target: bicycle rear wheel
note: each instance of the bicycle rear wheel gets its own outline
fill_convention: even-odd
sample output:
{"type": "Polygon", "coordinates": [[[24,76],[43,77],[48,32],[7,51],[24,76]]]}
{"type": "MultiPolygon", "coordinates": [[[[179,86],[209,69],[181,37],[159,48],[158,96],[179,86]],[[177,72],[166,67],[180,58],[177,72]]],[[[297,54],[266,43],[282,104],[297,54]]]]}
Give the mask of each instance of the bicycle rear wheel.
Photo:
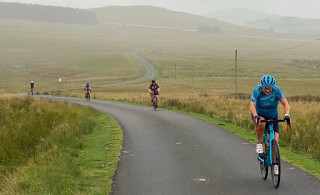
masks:
{"type": "Polygon", "coordinates": [[[276,159],[275,158],[275,162],[273,158],[274,163],[273,161],[271,167],[271,174],[273,182],[273,186],[276,188],[278,188],[280,183],[281,169],[280,158],[280,154],[278,145],[276,141],[277,140],[273,140],[272,145],[272,152],[276,159]]]}
{"type": "Polygon", "coordinates": [[[264,143],[263,154],[259,154],[262,156],[260,156],[264,161],[265,162],[260,162],[260,167],[261,175],[264,180],[266,180],[268,175],[268,167],[266,163],[267,163],[266,160],[267,162],[266,154],[267,144],[264,143]]]}

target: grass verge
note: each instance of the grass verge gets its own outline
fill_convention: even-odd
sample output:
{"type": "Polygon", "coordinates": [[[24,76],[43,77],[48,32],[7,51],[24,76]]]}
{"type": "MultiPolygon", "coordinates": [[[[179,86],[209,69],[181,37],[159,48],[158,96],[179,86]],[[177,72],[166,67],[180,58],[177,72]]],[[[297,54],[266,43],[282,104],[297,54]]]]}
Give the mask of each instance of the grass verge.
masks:
{"type": "Polygon", "coordinates": [[[97,124],[92,134],[88,135],[86,138],[85,147],[80,153],[79,158],[82,160],[81,165],[82,168],[81,173],[81,183],[79,183],[81,187],[81,193],[88,194],[108,194],[110,193],[113,177],[118,164],[120,153],[122,148],[122,144],[123,138],[121,129],[117,122],[109,115],[102,115],[95,120],[97,124]]]}
{"type": "MultiPolygon", "coordinates": [[[[20,114],[19,119],[24,123],[29,120],[23,120],[27,115],[31,124],[40,124],[38,125],[28,125],[29,128],[23,128],[19,130],[20,125],[11,129],[16,134],[20,132],[32,132],[32,137],[39,136],[34,143],[35,147],[22,147],[33,151],[28,156],[26,155],[18,161],[12,155],[8,155],[0,158],[2,163],[0,167],[2,171],[0,175],[0,194],[109,194],[111,189],[112,179],[116,169],[118,162],[122,145],[122,132],[120,126],[111,116],[100,113],[93,109],[73,104],[56,102],[30,98],[11,98],[6,100],[7,107],[20,114]],[[32,109],[26,110],[27,105],[31,105],[32,109]],[[41,114],[34,114],[33,112],[41,112],[41,114]],[[46,123],[46,128],[41,127],[46,123]],[[47,124],[51,121],[52,125],[47,124]]],[[[8,125],[11,120],[16,122],[11,124],[18,123],[16,114],[12,117],[8,111],[6,120],[8,125]]],[[[18,154],[17,149],[12,150],[12,154],[18,154]]],[[[0,134],[5,138],[11,138],[6,134],[0,134]]],[[[24,140],[27,136],[19,136],[24,140]]],[[[5,147],[6,142],[0,142],[5,147]]]]}

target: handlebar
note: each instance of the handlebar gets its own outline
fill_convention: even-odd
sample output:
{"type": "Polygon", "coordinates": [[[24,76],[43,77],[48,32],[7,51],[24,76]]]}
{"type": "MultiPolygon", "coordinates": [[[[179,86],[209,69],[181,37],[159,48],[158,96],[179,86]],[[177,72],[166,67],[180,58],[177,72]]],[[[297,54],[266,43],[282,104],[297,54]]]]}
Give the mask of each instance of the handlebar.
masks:
{"type": "Polygon", "coordinates": [[[277,122],[285,122],[285,120],[277,120],[272,119],[268,120],[260,120],[260,122],[272,123],[277,122]]]}
{"type": "Polygon", "coordinates": [[[291,127],[290,122],[289,123],[285,120],[277,120],[271,119],[269,120],[259,120],[256,126],[256,133],[258,130],[258,125],[260,122],[264,122],[268,124],[270,123],[281,122],[287,122],[286,132],[287,131],[288,132],[289,131],[291,127]]]}

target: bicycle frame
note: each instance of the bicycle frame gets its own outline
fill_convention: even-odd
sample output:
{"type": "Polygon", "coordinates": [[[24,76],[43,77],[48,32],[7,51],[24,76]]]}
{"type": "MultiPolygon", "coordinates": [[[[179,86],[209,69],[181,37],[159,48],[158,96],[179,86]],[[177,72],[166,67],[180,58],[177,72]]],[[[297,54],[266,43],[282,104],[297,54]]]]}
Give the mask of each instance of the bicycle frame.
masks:
{"type": "MultiPolygon", "coordinates": [[[[268,167],[271,167],[271,174],[274,188],[278,188],[278,187],[280,183],[281,169],[281,163],[280,153],[277,141],[275,139],[275,134],[273,126],[273,123],[278,122],[285,122],[285,120],[262,120],[259,122],[265,122],[266,124],[264,132],[263,143],[265,149],[263,154],[258,154],[257,158],[260,163],[260,168],[261,174],[263,179],[266,180],[268,175],[268,167]],[[269,138],[268,136],[269,133],[269,138]]],[[[287,122],[287,132],[290,128],[290,122],[287,122]]],[[[257,132],[258,128],[258,126],[257,125],[256,130],[257,132]]]]}
{"type": "MultiPolygon", "coordinates": [[[[271,143],[275,139],[274,134],[273,123],[270,123],[268,129],[266,127],[264,131],[263,144],[267,144],[268,147],[268,142],[271,143]],[[269,134],[269,140],[268,137],[268,132],[269,134]]],[[[257,156],[258,160],[265,164],[267,166],[271,166],[272,164],[272,146],[273,145],[269,144],[268,153],[265,153],[266,157],[265,159],[262,159],[260,155],[257,156]],[[265,161],[266,158],[266,163],[265,161]]],[[[262,120],[261,122],[263,122],[262,120]]],[[[266,149],[267,151],[267,148],[266,149]]]]}
{"type": "MultiPolygon", "coordinates": [[[[272,164],[272,144],[269,144],[272,143],[273,143],[273,140],[275,140],[273,125],[273,123],[278,122],[284,122],[284,120],[262,120],[259,122],[266,122],[266,127],[264,131],[263,144],[265,144],[269,145],[268,152],[269,153],[265,153],[266,157],[266,162],[264,162],[265,160],[260,157],[260,155],[257,156],[258,160],[265,164],[267,166],[271,166],[272,164]],[[268,137],[268,133],[269,135],[269,140],[268,137]],[[268,144],[266,143],[270,143],[268,144]]],[[[267,148],[266,149],[267,151],[267,148]]]]}

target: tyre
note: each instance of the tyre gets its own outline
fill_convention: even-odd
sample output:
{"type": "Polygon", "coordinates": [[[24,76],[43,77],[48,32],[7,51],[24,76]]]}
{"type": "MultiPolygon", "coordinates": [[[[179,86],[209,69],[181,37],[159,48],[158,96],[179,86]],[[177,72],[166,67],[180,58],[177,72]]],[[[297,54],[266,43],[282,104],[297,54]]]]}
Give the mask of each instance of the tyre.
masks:
{"type": "Polygon", "coordinates": [[[157,107],[156,98],[153,98],[153,103],[154,111],[156,111],[157,107]]]}
{"type": "Polygon", "coordinates": [[[261,154],[259,154],[261,159],[263,159],[264,162],[260,162],[260,169],[261,175],[264,180],[266,180],[268,175],[268,168],[266,160],[267,161],[266,151],[267,149],[267,143],[266,145],[267,140],[265,136],[263,139],[264,140],[263,143],[263,153],[261,154]]]}
{"type": "Polygon", "coordinates": [[[264,180],[266,180],[268,175],[268,165],[267,167],[264,163],[260,162],[260,167],[261,175],[264,180]]]}
{"type": "Polygon", "coordinates": [[[264,144],[263,153],[260,157],[264,160],[264,162],[260,162],[260,167],[261,175],[264,180],[266,180],[268,175],[268,167],[266,163],[267,159],[266,156],[266,152],[265,152],[267,148],[267,144],[264,144]]]}
{"type": "Polygon", "coordinates": [[[271,169],[271,173],[273,184],[274,187],[277,188],[279,187],[280,181],[281,172],[280,155],[279,148],[277,143],[276,140],[273,140],[272,145],[272,151],[273,155],[276,159],[275,158],[275,162],[272,162],[271,169]]]}

